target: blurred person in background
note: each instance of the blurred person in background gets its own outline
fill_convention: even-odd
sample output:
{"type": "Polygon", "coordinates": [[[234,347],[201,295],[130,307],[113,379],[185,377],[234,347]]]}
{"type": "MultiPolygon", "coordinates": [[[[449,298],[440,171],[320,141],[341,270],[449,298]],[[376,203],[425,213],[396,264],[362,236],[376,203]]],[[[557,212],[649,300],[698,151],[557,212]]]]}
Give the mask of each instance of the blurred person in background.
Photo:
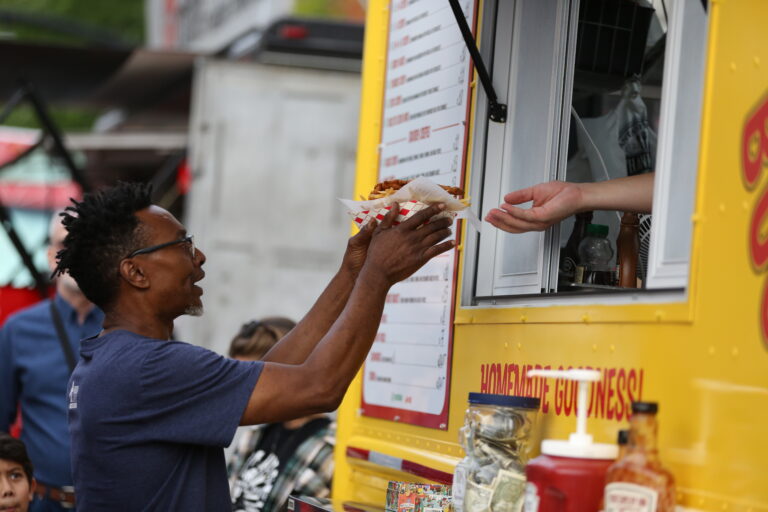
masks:
{"type": "MultiPolygon", "coordinates": [[[[72,277],[65,273],[56,278],[54,298],[42,301],[9,317],[0,331],[0,431],[7,432],[14,420],[20,404],[23,426],[21,437],[37,470],[37,483],[34,500],[30,508],[31,512],[55,512],[73,509],[75,502],[70,460],[70,441],[67,424],[67,383],[80,351],[80,340],[99,333],[104,314],[86,298],[72,277]]],[[[48,263],[51,270],[55,269],[56,253],[62,249],[66,232],[58,211],[52,218],[49,231],[48,263]]]]}
{"type": "Polygon", "coordinates": [[[4,433],[0,433],[0,510],[11,512],[28,512],[36,484],[33,474],[33,466],[29,458],[23,442],[4,433]]]}
{"type": "MultiPolygon", "coordinates": [[[[324,498],[329,496],[333,469],[333,453],[335,442],[335,424],[327,414],[316,414],[288,421],[247,427],[243,427],[233,441],[234,449],[228,468],[234,512],[266,512],[283,510],[290,495],[324,498]]],[[[274,345],[297,325],[292,320],[280,317],[271,317],[245,323],[232,341],[229,350],[229,357],[245,361],[257,361],[262,359],[274,345]]]]}

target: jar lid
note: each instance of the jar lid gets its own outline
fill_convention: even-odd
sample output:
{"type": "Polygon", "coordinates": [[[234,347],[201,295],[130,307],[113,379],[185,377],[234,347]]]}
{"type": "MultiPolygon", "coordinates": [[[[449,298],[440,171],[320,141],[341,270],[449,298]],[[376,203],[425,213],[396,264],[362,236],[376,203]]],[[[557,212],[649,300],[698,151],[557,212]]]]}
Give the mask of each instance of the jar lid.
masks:
{"type": "Polygon", "coordinates": [[[540,398],[481,393],[470,392],[468,398],[469,404],[482,405],[491,405],[507,407],[513,407],[531,409],[538,409],[540,405],[540,398]]]}
{"type": "Polygon", "coordinates": [[[631,407],[633,413],[639,413],[656,414],[658,411],[658,403],[654,402],[644,402],[636,401],[632,403],[631,407]]]}
{"type": "Polygon", "coordinates": [[[629,441],[629,430],[625,429],[622,429],[618,431],[617,440],[617,444],[620,445],[627,445],[629,441]]]}

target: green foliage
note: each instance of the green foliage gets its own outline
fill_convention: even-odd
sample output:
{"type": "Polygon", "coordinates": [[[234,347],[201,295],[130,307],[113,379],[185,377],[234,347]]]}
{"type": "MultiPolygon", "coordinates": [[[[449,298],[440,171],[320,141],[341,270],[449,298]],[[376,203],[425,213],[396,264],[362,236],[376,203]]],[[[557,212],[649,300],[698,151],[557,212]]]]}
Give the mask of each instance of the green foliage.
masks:
{"type": "MultiPolygon", "coordinates": [[[[70,107],[60,107],[48,105],[49,113],[58,127],[64,131],[90,131],[95,120],[99,115],[97,111],[87,109],[70,107]]],[[[42,128],[42,127],[36,116],[33,108],[27,104],[23,103],[15,108],[11,115],[1,124],[12,126],[28,128],[42,128]]]]}
{"type": "MultiPolygon", "coordinates": [[[[71,20],[112,33],[115,38],[129,44],[138,45],[144,41],[144,0],[0,0],[0,10],[37,14],[64,20],[71,20]]],[[[26,24],[1,22],[0,31],[6,39],[24,41],[66,44],[80,44],[84,42],[83,38],[76,35],[58,33],[51,29],[31,26],[26,24]]]]}
{"type": "MultiPolygon", "coordinates": [[[[76,23],[111,34],[114,39],[128,45],[142,45],[144,40],[144,0],[0,0],[0,11],[35,15],[60,21],[76,23]]],[[[0,34],[4,40],[39,43],[73,45],[97,45],[82,35],[60,32],[52,28],[38,27],[24,22],[0,22],[0,34]]],[[[51,116],[62,130],[90,130],[98,112],[81,108],[49,106],[51,116]]],[[[26,104],[18,106],[4,124],[23,127],[41,128],[32,108],[26,104]]]]}
{"type": "Polygon", "coordinates": [[[344,17],[342,2],[331,0],[295,0],[294,13],[300,16],[314,17],[331,18],[340,18],[344,17]]]}

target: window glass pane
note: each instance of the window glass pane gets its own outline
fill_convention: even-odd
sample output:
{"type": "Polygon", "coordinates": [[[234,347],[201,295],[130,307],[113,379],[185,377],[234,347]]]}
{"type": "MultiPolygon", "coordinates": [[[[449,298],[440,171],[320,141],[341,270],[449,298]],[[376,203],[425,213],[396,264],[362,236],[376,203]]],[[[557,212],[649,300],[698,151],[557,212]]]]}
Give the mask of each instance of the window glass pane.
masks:
{"type": "MultiPolygon", "coordinates": [[[[568,134],[567,161],[565,180],[576,183],[595,182],[653,172],[656,160],[666,37],[666,21],[665,2],[660,0],[654,4],[643,0],[581,0],[579,7],[578,29],[568,134]]],[[[591,284],[617,286],[618,266],[618,253],[616,242],[620,229],[622,212],[597,210],[583,217],[577,226],[572,216],[561,224],[559,244],[561,249],[558,291],[581,291],[594,288],[591,284]],[[589,223],[606,226],[611,255],[598,281],[577,250],[589,223]]],[[[652,224],[648,218],[640,223],[641,248],[635,256],[639,261],[638,277],[643,280],[650,233],[643,230],[652,224]]]]}
{"type": "Polygon", "coordinates": [[[648,278],[648,287],[656,288],[685,286],[687,281],[692,229],[691,215],[693,211],[700,139],[701,111],[706,50],[707,16],[699,0],[666,0],[670,31],[667,51],[665,72],[668,77],[664,90],[657,171],[655,212],[657,217],[664,217],[664,224],[656,223],[652,229],[653,246],[651,250],[648,278]]]}
{"type": "MultiPolygon", "coordinates": [[[[487,126],[485,172],[483,187],[483,215],[502,204],[505,193],[552,179],[556,174],[564,91],[563,84],[570,3],[565,0],[519,0],[499,2],[493,69],[494,81],[500,101],[508,105],[508,118],[505,124],[489,122],[487,126]]],[[[495,229],[485,229],[481,235],[478,262],[477,294],[482,296],[539,293],[548,274],[543,272],[543,262],[548,256],[544,233],[538,232],[514,235],[495,229]]]]}
{"type": "MultiPolygon", "coordinates": [[[[690,256],[691,226],[698,155],[707,17],[700,0],[580,0],[578,4],[560,0],[518,0],[499,3],[492,69],[500,100],[509,106],[507,124],[488,123],[484,128],[485,165],[481,216],[502,202],[505,193],[555,179],[579,183],[601,181],[654,172],[654,213],[640,216],[637,232],[641,244],[637,252],[637,287],[685,287],[690,256]]],[[[487,225],[478,241],[476,297],[538,293],[542,289],[570,292],[598,291],[618,285],[617,239],[621,225],[622,211],[593,211],[576,223],[573,215],[544,233],[508,234],[487,225]],[[611,255],[603,270],[604,281],[579,281],[579,267],[587,268],[577,249],[590,224],[604,225],[600,229],[590,228],[592,234],[606,231],[611,255]]]]}
{"type": "Polygon", "coordinates": [[[507,234],[503,235],[502,255],[509,255],[514,254],[515,258],[509,257],[502,257],[501,273],[503,276],[518,275],[537,271],[539,263],[539,251],[540,233],[526,233],[517,235],[507,234]]]}

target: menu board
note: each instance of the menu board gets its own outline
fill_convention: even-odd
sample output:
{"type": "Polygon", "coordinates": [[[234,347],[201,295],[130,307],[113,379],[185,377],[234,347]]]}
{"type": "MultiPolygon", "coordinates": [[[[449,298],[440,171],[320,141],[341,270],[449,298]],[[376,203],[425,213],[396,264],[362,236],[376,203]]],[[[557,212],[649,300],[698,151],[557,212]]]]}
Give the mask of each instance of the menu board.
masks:
{"type": "MultiPolygon", "coordinates": [[[[470,83],[473,73],[471,59],[451,8],[446,0],[392,0],[390,8],[385,87],[379,155],[379,180],[427,177],[441,185],[463,186],[469,113],[470,83]]],[[[416,273],[390,290],[377,336],[365,364],[362,397],[362,415],[370,416],[434,428],[447,429],[457,258],[457,251],[450,251],[434,258],[416,273]]],[[[469,27],[475,27],[476,0],[460,0],[469,27]]],[[[453,226],[454,235],[459,232],[458,225],[453,226]]]]}

